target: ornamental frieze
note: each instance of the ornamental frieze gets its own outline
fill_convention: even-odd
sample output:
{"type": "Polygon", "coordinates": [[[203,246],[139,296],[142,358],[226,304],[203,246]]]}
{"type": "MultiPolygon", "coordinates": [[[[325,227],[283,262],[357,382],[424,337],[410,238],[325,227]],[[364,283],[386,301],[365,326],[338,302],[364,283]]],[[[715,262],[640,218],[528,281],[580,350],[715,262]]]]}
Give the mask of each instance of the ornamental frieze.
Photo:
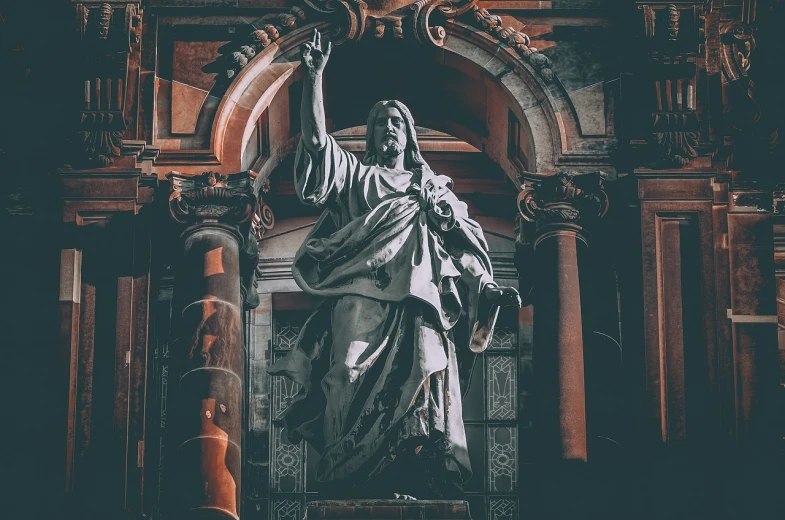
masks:
{"type": "Polygon", "coordinates": [[[302,4],[291,7],[287,12],[266,14],[253,25],[257,28],[243,40],[237,42],[235,50],[224,56],[224,75],[230,80],[259,53],[285,35],[303,25],[319,20],[332,21],[334,26],[328,31],[333,44],[341,44],[349,40],[358,41],[364,37],[401,39],[413,38],[420,43],[439,47],[443,46],[447,34],[443,24],[449,20],[462,19],[496,38],[500,45],[507,45],[535,69],[544,82],[552,83],[554,76],[551,60],[531,45],[529,35],[503,25],[502,18],[477,5],[477,0],[467,0],[456,2],[445,0],[378,0],[365,2],[361,0],[303,0],[302,4]]]}

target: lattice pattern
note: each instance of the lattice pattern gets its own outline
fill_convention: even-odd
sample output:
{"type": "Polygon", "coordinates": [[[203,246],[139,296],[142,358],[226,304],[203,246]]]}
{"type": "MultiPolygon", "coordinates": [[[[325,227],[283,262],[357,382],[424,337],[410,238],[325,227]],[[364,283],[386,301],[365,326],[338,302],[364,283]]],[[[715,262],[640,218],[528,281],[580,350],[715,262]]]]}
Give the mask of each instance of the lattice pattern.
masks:
{"type": "Polygon", "coordinates": [[[272,409],[273,420],[279,420],[302,386],[285,377],[281,376],[272,376],[273,396],[273,411],[272,409]]]}
{"type": "Polygon", "coordinates": [[[296,445],[288,443],[282,434],[283,429],[277,426],[274,433],[272,458],[273,462],[272,473],[272,490],[275,492],[291,493],[302,492],[303,488],[303,453],[304,455],[303,442],[296,445]]]}
{"type": "Polygon", "coordinates": [[[493,332],[493,336],[488,348],[492,350],[509,350],[517,347],[517,335],[515,330],[511,327],[496,327],[493,332]]]}
{"type": "Polygon", "coordinates": [[[514,499],[502,498],[493,498],[490,500],[488,520],[518,520],[518,509],[516,501],[514,499]]]}
{"type": "Polygon", "coordinates": [[[489,427],[488,443],[489,465],[489,491],[496,493],[514,493],[517,488],[517,427],[513,426],[507,427],[489,427]]]}
{"type": "Polygon", "coordinates": [[[291,349],[296,343],[296,341],[302,327],[303,323],[299,321],[287,321],[281,320],[277,322],[275,341],[276,348],[287,350],[291,349]]]}
{"type": "Polygon", "coordinates": [[[488,417],[494,420],[512,420],[516,419],[517,398],[517,383],[515,358],[510,356],[489,356],[487,360],[487,377],[488,391],[487,395],[488,417]]]}
{"type": "Polygon", "coordinates": [[[160,379],[161,386],[160,389],[160,426],[162,430],[166,427],[167,410],[168,388],[168,365],[164,364],[161,366],[160,379]]]}
{"type": "Polygon", "coordinates": [[[272,516],[271,520],[302,520],[303,517],[302,512],[302,504],[299,500],[285,499],[277,499],[273,501],[272,512],[272,516]]]}
{"type": "Polygon", "coordinates": [[[169,378],[168,361],[169,353],[168,344],[164,344],[157,353],[160,357],[158,358],[160,383],[159,390],[159,420],[160,430],[157,472],[158,470],[158,487],[157,491],[158,503],[160,505],[164,487],[163,485],[166,473],[164,457],[165,447],[165,433],[167,418],[168,388],[169,378]]]}

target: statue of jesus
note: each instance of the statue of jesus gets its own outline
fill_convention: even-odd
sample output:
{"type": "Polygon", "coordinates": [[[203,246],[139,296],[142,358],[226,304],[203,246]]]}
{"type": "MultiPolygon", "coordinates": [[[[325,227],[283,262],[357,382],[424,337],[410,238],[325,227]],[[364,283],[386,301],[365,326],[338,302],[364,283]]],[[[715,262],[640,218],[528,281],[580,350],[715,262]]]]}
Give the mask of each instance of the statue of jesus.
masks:
{"type": "Polygon", "coordinates": [[[451,191],[452,180],[431,170],[419,151],[413,119],[407,107],[398,101],[381,101],[372,108],[367,121],[366,153],[362,162],[339,146],[326,131],[321,78],[332,47],[315,30],[312,39],[302,47],[302,63],[305,68],[301,113],[302,136],[296,154],[294,173],[296,191],[301,201],[325,210],[300,248],[293,263],[293,277],[304,292],[325,298],[303,327],[294,349],[270,368],[270,373],[287,377],[303,386],[285,413],[286,432],[292,443],[304,438],[321,456],[315,477],[351,498],[390,498],[394,495],[427,498],[456,498],[462,495],[462,485],[471,475],[461,404],[461,385],[470,371],[475,353],[488,347],[499,306],[521,306],[517,290],[494,283],[487,245],[480,226],[468,217],[467,208],[451,191]]]}

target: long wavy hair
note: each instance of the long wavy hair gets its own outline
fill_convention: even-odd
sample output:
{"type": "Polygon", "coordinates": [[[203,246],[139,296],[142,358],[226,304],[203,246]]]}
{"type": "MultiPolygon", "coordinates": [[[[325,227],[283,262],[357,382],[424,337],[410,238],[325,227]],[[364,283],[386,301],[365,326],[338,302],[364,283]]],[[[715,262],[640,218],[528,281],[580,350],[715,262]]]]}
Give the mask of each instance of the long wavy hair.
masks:
{"type": "Polygon", "coordinates": [[[374,140],[374,132],[376,120],[379,113],[383,108],[392,107],[396,108],[402,115],[405,123],[407,138],[407,142],[404,152],[404,169],[411,171],[431,171],[430,167],[422,157],[417,140],[416,132],[412,115],[408,108],[402,102],[395,100],[386,100],[378,102],[374,105],[369,114],[367,122],[366,135],[366,153],[362,161],[363,164],[370,166],[377,165],[377,152],[374,140]]]}

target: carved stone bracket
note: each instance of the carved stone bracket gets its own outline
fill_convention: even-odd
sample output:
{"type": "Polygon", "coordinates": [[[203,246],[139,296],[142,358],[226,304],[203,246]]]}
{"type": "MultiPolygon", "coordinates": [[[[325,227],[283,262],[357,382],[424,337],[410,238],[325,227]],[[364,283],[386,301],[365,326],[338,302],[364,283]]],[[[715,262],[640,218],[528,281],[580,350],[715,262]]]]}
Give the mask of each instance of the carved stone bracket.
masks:
{"type": "Polygon", "coordinates": [[[700,126],[696,110],[697,61],[705,46],[706,6],[699,2],[686,3],[638,2],[643,15],[644,34],[648,47],[648,59],[653,72],[650,80],[653,84],[652,123],[649,142],[656,168],[684,168],[699,156],[700,126]]]}
{"type": "Polygon", "coordinates": [[[255,173],[248,171],[231,175],[224,175],[210,171],[197,176],[187,176],[174,171],[166,175],[171,181],[171,192],[169,200],[170,214],[175,221],[182,224],[190,224],[204,221],[228,223],[236,226],[249,221],[256,210],[257,199],[253,186],[255,173]]]}
{"type": "Polygon", "coordinates": [[[104,2],[99,4],[79,3],[75,4],[77,30],[82,44],[82,69],[81,74],[84,85],[83,108],[81,112],[73,162],[75,167],[88,168],[102,168],[110,166],[115,158],[121,155],[122,140],[125,133],[127,112],[126,101],[129,73],[129,55],[139,51],[142,24],[140,2],[111,3],[104,2]]]}
{"type": "Polygon", "coordinates": [[[723,71],[730,81],[734,81],[748,75],[750,67],[750,56],[756,45],[753,29],[747,24],[740,22],[731,22],[723,25],[720,30],[722,47],[721,48],[721,56],[723,71]]]}
{"type": "Polygon", "coordinates": [[[103,168],[111,165],[114,158],[121,155],[122,140],[126,126],[120,111],[82,111],[79,134],[80,142],[79,150],[81,158],[77,165],[86,168],[103,168]]]}
{"type": "Polygon", "coordinates": [[[724,76],[730,89],[728,102],[724,116],[730,131],[744,132],[753,128],[761,119],[761,106],[756,98],[755,83],[750,79],[751,56],[756,47],[756,42],[752,27],[742,22],[731,22],[723,25],[720,30],[720,57],[724,76]]]}
{"type": "Polygon", "coordinates": [[[517,198],[518,208],[521,216],[525,221],[536,223],[538,229],[549,224],[569,224],[580,225],[603,216],[607,213],[609,201],[603,185],[606,175],[603,171],[587,174],[578,174],[561,172],[524,187],[517,198]]]}
{"type": "Polygon", "coordinates": [[[678,167],[686,166],[690,161],[698,156],[699,121],[694,111],[685,112],[658,112],[653,115],[654,121],[653,143],[658,147],[662,162],[678,167]]]}
{"type": "Polygon", "coordinates": [[[697,1],[692,3],[682,2],[678,3],[639,1],[638,4],[643,13],[645,36],[650,45],[650,49],[653,54],[663,54],[672,56],[682,54],[694,54],[702,51],[702,47],[705,43],[706,6],[697,1]]]}
{"type": "Polygon", "coordinates": [[[757,7],[747,12],[740,21],[731,21],[720,26],[719,60],[721,65],[724,108],[723,119],[725,126],[724,142],[730,169],[746,172],[757,171],[756,176],[778,176],[783,157],[783,146],[779,137],[784,112],[781,100],[782,71],[785,66],[785,54],[782,43],[782,20],[785,13],[785,2],[770,2],[762,4],[758,2],[757,7]]]}
{"type": "Polygon", "coordinates": [[[530,39],[528,35],[510,28],[503,27],[503,22],[500,16],[489,13],[487,9],[473,6],[473,20],[475,24],[510,47],[538,71],[541,78],[547,83],[552,82],[554,77],[551,60],[535,48],[530,46],[530,39]]]}

